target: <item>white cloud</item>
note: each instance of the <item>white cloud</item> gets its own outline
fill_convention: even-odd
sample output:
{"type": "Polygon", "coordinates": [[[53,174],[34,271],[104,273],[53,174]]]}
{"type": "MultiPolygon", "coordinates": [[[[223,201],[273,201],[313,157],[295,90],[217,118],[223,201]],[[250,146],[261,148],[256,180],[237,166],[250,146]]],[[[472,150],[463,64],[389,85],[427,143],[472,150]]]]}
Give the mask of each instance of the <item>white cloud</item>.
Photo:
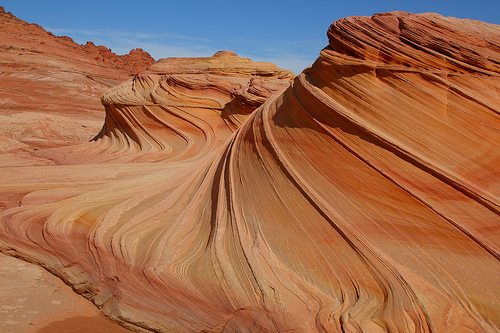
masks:
{"type": "Polygon", "coordinates": [[[176,34],[163,33],[155,34],[136,32],[126,32],[106,30],[69,29],[53,28],[46,29],[56,35],[69,35],[76,43],[84,44],[88,41],[91,41],[97,45],[104,45],[117,54],[126,54],[132,49],[141,48],[148,52],[156,59],[168,57],[175,57],[184,56],[189,57],[208,56],[216,52],[214,47],[210,46],[214,43],[207,39],[176,34]]]}
{"type": "Polygon", "coordinates": [[[80,29],[75,29],[55,28],[47,27],[46,30],[50,31],[54,34],[58,35],[93,36],[105,36],[109,38],[141,39],[148,39],[152,40],[169,39],[186,40],[196,42],[212,43],[212,41],[208,39],[184,35],[179,34],[165,33],[164,32],[152,34],[153,33],[131,32],[126,32],[107,29],[98,30],[80,29]]]}
{"type": "Polygon", "coordinates": [[[291,58],[275,59],[268,60],[278,65],[278,67],[287,69],[297,74],[299,74],[306,68],[313,64],[313,62],[317,59],[315,58],[301,58],[289,57],[291,58]]]}
{"type": "Polygon", "coordinates": [[[197,47],[183,46],[167,45],[160,43],[152,43],[141,43],[141,45],[135,47],[141,47],[146,51],[151,54],[151,56],[157,60],[162,58],[171,57],[208,57],[212,55],[218,51],[214,48],[206,47],[197,47]]]}
{"type": "Polygon", "coordinates": [[[327,44],[326,38],[324,39],[292,40],[293,41],[262,41],[255,39],[234,39],[233,41],[237,46],[241,47],[240,52],[236,52],[241,56],[248,57],[255,61],[263,61],[275,63],[278,67],[290,70],[297,74],[301,73],[303,69],[311,65],[317,58],[320,52],[327,44]]]}
{"type": "Polygon", "coordinates": [[[282,42],[262,41],[251,39],[238,38],[218,43],[212,40],[179,34],[161,33],[128,32],[107,30],[71,29],[51,28],[45,28],[56,35],[65,35],[69,36],[78,43],[83,44],[90,40],[97,45],[104,45],[117,54],[128,54],[131,49],[140,48],[151,54],[152,58],[159,59],[169,57],[208,57],[220,50],[231,50],[243,57],[248,57],[255,61],[263,61],[275,63],[278,67],[290,70],[298,74],[305,68],[312,64],[318,56],[319,52],[326,44],[327,40],[307,40],[282,42]]]}

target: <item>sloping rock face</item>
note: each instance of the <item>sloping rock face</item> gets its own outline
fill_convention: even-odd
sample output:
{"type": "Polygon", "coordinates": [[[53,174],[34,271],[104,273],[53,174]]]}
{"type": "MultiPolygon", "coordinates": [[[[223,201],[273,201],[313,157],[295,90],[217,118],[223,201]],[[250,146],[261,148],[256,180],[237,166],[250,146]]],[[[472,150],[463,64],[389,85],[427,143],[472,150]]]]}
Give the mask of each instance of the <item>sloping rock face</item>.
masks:
{"type": "Polygon", "coordinates": [[[90,42],[85,45],[80,45],[74,42],[68,37],[57,37],[35,24],[29,24],[17,18],[0,7],[0,91],[0,153],[14,148],[29,149],[64,145],[89,141],[102,125],[104,115],[99,98],[104,92],[152,64],[154,60],[150,55],[140,49],[131,51],[128,55],[118,56],[103,46],[96,46],[90,42]]]}
{"type": "MultiPolygon", "coordinates": [[[[5,181],[1,187],[3,210],[0,214],[0,245],[3,251],[41,263],[90,298],[113,318],[139,329],[170,332],[472,332],[497,332],[500,328],[499,300],[500,188],[500,114],[500,30],[499,26],[426,14],[394,12],[365,17],[351,17],[335,22],[328,31],[329,43],[314,64],[299,75],[285,92],[273,96],[244,120],[221,112],[209,120],[204,112],[197,119],[172,113],[171,108],[196,108],[198,99],[207,99],[219,111],[232,88],[213,88],[210,84],[221,72],[208,72],[204,79],[186,70],[180,77],[163,61],[102,97],[109,117],[97,140],[109,140],[114,146],[134,142],[141,152],[149,149],[164,130],[153,125],[158,115],[146,110],[153,105],[166,105],[170,132],[194,146],[192,124],[211,124],[212,132],[218,131],[214,123],[240,127],[220,145],[208,145],[206,150],[148,163],[81,165],[36,168],[41,180],[28,179],[29,171],[4,169],[5,181]],[[155,135],[148,135],[146,129],[158,129],[155,135]]],[[[254,100],[252,86],[246,80],[241,93],[231,93],[245,101],[254,100]]],[[[212,69],[213,59],[198,66],[212,69]]],[[[170,143],[173,151],[182,145],[170,143]]],[[[156,142],[171,142],[161,137],[156,142]]]]}
{"type": "Polygon", "coordinates": [[[273,64],[260,62],[254,62],[247,58],[240,58],[232,51],[219,51],[214,56],[206,58],[172,58],[162,59],[137,75],[133,80],[125,82],[104,94],[101,100],[106,109],[106,120],[101,132],[93,139],[109,152],[116,151],[115,157],[134,154],[133,160],[170,159],[178,160],[213,151],[225,143],[228,138],[255,109],[261,105],[273,94],[288,87],[295,76],[292,72],[280,69],[273,64]]]}
{"type": "Polygon", "coordinates": [[[131,79],[109,90],[100,99],[106,110],[106,117],[104,125],[98,135],[94,137],[91,143],[61,148],[40,150],[33,153],[36,157],[49,160],[59,164],[119,163],[129,162],[176,161],[200,157],[221,147],[233,133],[249,115],[272,95],[289,87],[295,74],[270,63],[254,62],[247,58],[242,58],[230,51],[219,51],[211,57],[201,58],[163,58],[131,79]]]}

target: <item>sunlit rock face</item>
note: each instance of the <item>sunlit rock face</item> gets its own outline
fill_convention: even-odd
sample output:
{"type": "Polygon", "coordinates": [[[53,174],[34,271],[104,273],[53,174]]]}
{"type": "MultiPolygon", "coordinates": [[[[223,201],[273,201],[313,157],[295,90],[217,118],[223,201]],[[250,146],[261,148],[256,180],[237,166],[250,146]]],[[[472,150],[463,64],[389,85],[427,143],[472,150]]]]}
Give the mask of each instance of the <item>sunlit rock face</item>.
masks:
{"type": "MultiPolygon", "coordinates": [[[[248,105],[262,88],[252,88],[252,80],[241,82],[241,90],[234,91],[234,84],[208,59],[198,66],[212,69],[202,74],[190,72],[175,73],[164,60],[103,96],[108,116],[101,132],[88,147],[88,158],[95,161],[94,144],[141,157],[142,163],[108,163],[15,169],[4,168],[1,189],[0,246],[5,251],[42,264],[90,298],[111,317],[139,329],[172,332],[497,332],[500,328],[499,300],[500,188],[500,115],[500,28],[494,25],[427,14],[394,12],[366,17],[352,17],[336,21],[328,31],[329,43],[315,63],[296,78],[288,90],[271,96],[269,100],[250,114],[228,107],[232,96],[248,105]],[[196,103],[207,100],[214,115],[196,103]]],[[[87,163],[82,149],[80,163],[87,163]]]]}
{"type": "Polygon", "coordinates": [[[108,91],[101,99],[106,109],[106,121],[100,133],[94,138],[112,159],[123,160],[123,156],[134,156],[129,160],[140,161],[157,159],[182,160],[204,153],[211,152],[225,143],[228,138],[254,110],[265,102],[271,95],[288,87],[295,76],[292,72],[280,69],[274,64],[262,62],[254,62],[247,58],[240,58],[236,53],[228,51],[219,51],[211,57],[201,58],[170,58],[162,59],[131,79],[108,91]]]}
{"type": "Polygon", "coordinates": [[[35,151],[33,155],[39,158],[49,160],[57,164],[78,164],[168,161],[172,162],[191,159],[199,159],[224,145],[227,140],[254,110],[264,103],[270,96],[289,87],[296,74],[282,69],[271,63],[255,62],[247,58],[242,58],[232,51],[219,51],[211,57],[199,58],[170,58],[162,59],[137,75],[106,92],[100,99],[106,110],[105,122],[100,132],[90,142],[81,145],[35,151]]]}
{"type": "MultiPolygon", "coordinates": [[[[78,44],[68,37],[57,37],[36,24],[30,24],[17,18],[0,7],[0,154],[17,148],[19,152],[50,147],[57,147],[89,141],[102,126],[104,115],[99,99],[104,92],[123,81],[130,79],[134,74],[145,69],[155,61],[149,54],[139,49],[133,50],[127,55],[118,56],[105,46],[97,46],[90,42],[83,45],[78,44]]],[[[12,160],[16,158],[10,155],[9,159],[16,163],[12,160]]]]}

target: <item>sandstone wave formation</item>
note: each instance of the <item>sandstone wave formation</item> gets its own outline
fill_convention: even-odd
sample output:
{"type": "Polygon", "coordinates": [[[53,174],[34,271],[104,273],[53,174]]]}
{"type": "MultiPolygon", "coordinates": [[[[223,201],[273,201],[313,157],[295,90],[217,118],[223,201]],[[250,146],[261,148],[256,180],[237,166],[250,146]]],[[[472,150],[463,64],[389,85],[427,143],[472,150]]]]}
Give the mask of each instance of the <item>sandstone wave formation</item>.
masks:
{"type": "Polygon", "coordinates": [[[316,62],[293,80],[292,86],[280,93],[289,77],[277,69],[258,70],[254,64],[226,51],[196,62],[179,59],[163,60],[102,96],[107,120],[94,141],[75,147],[73,153],[65,148],[40,149],[30,157],[54,162],[51,166],[2,168],[0,227],[0,246],[3,251],[42,264],[123,324],[144,331],[177,332],[498,332],[500,328],[500,176],[500,26],[427,14],[393,12],[366,17],[352,17],[333,22],[328,31],[329,45],[322,50],[316,62]],[[224,59],[234,59],[233,68],[224,59]]]}

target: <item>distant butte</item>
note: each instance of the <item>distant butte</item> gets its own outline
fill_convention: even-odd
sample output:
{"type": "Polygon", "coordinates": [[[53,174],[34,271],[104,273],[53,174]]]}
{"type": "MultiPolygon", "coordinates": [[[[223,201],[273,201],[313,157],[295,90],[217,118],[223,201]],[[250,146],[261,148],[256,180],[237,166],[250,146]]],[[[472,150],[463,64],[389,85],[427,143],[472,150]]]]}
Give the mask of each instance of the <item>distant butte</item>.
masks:
{"type": "Polygon", "coordinates": [[[147,69],[161,72],[170,73],[195,74],[204,73],[228,75],[236,75],[240,76],[249,75],[267,77],[271,77],[279,79],[289,79],[295,77],[295,74],[290,71],[279,68],[274,63],[258,62],[253,62],[252,59],[239,57],[235,52],[229,51],[218,51],[211,57],[189,58],[184,57],[176,58],[169,58],[161,59],[152,65],[147,69]]]}
{"type": "MultiPolygon", "coordinates": [[[[164,58],[101,95],[106,115],[100,132],[89,142],[68,146],[5,149],[1,156],[0,209],[0,250],[42,265],[92,301],[113,320],[142,332],[422,332],[500,332],[500,111],[500,26],[476,21],[447,18],[437,14],[392,12],[338,20],[327,29],[328,43],[315,62],[298,76],[267,63],[255,62],[224,50],[209,58],[164,58]]],[[[3,53],[11,67],[25,68],[28,63],[7,52],[3,53]]],[[[54,85],[69,74],[61,66],[51,70],[54,85]]],[[[76,91],[77,98],[67,106],[76,108],[83,99],[76,91]]],[[[88,67],[77,61],[79,72],[88,67]]],[[[100,68],[92,59],[89,68],[100,68]]],[[[98,82],[109,82],[102,73],[98,82]]]]}

